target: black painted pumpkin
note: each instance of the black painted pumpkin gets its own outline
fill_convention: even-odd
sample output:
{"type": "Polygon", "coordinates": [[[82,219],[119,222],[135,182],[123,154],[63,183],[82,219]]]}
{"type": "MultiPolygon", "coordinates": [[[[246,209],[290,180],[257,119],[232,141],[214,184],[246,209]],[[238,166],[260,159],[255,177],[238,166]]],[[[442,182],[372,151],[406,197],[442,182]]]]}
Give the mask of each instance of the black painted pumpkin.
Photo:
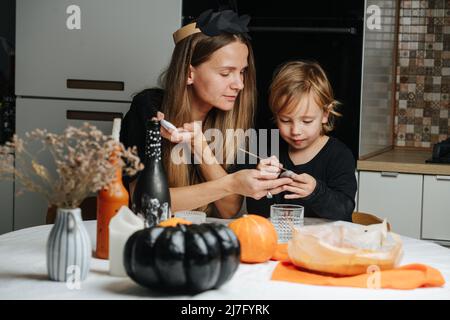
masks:
{"type": "Polygon", "coordinates": [[[211,223],[213,224],[189,225],[178,225],[174,227],[162,227],[158,226],[137,231],[128,240],[124,249],[124,266],[129,277],[142,286],[161,291],[176,293],[196,293],[219,287],[230,279],[237,269],[240,259],[240,243],[233,231],[223,224],[211,223]]]}

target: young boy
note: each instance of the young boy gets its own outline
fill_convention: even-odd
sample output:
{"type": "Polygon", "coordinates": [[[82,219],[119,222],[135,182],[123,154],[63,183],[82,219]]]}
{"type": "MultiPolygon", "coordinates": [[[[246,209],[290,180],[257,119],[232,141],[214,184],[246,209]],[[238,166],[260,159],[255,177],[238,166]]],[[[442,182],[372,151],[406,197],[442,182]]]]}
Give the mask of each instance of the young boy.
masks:
{"type": "Polygon", "coordinates": [[[333,137],[326,135],[333,130],[334,118],[341,115],[335,111],[337,103],[333,96],[333,91],[324,71],[317,63],[295,61],[284,64],[276,73],[270,88],[269,103],[282,138],[280,142],[280,160],[273,156],[267,159],[261,160],[257,168],[263,171],[272,172],[277,171],[281,173],[280,167],[293,171],[295,175],[291,177],[294,181],[290,184],[279,187],[276,191],[272,190],[275,195],[258,200],[247,198],[247,209],[249,213],[258,214],[270,217],[270,205],[277,203],[299,204],[305,207],[305,217],[317,217],[335,220],[351,221],[351,217],[355,204],[354,200],[357,187],[355,175],[355,161],[351,152],[343,143],[333,137]]]}

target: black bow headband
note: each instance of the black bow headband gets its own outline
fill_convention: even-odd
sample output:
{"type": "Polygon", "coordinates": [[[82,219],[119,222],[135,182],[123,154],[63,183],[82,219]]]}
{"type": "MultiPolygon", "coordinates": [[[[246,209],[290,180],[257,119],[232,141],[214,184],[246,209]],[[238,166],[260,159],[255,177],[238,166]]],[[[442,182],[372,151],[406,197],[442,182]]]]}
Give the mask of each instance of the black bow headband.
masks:
{"type": "Polygon", "coordinates": [[[183,39],[195,33],[201,32],[209,36],[216,36],[223,33],[238,34],[242,34],[245,38],[250,39],[247,26],[250,20],[250,16],[246,15],[238,16],[238,14],[232,10],[225,10],[214,12],[210,9],[200,14],[196,22],[187,25],[179,29],[173,34],[174,42],[177,43],[183,39]]]}
{"type": "Polygon", "coordinates": [[[247,26],[250,20],[250,15],[242,15],[240,18],[237,13],[231,10],[226,10],[215,12],[211,9],[209,9],[201,14],[198,18],[196,26],[205,34],[209,36],[215,36],[220,34],[224,32],[234,34],[242,34],[244,37],[249,38],[248,33],[247,35],[248,30],[247,26]]]}

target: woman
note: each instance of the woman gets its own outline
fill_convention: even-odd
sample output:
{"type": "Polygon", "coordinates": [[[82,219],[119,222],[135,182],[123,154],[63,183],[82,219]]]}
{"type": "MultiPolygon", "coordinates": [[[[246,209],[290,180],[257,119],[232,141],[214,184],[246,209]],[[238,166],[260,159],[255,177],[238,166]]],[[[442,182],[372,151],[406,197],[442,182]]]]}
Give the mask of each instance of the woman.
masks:
{"type": "MultiPolygon", "coordinates": [[[[134,97],[130,110],[125,117],[121,133],[121,139],[125,146],[137,145],[139,154],[142,159],[145,134],[145,120],[155,116],[160,120],[164,118],[179,128],[179,133],[162,128],[161,132],[165,140],[163,146],[163,160],[169,181],[172,211],[200,209],[211,215],[217,215],[224,218],[230,218],[238,213],[242,203],[242,195],[258,199],[264,196],[281,192],[282,185],[292,182],[289,178],[277,179],[278,173],[266,174],[254,169],[234,172],[233,167],[216,159],[207,144],[203,134],[207,129],[214,128],[219,129],[225,137],[225,129],[251,129],[255,105],[256,88],[254,63],[251,46],[246,33],[249,16],[238,17],[231,9],[214,13],[210,9],[200,15],[197,22],[185,26],[174,33],[175,48],[163,81],[164,90],[152,89],[145,90],[134,97]],[[200,158],[200,165],[177,163],[172,160],[172,151],[178,143],[184,142],[191,141],[193,155],[200,158]],[[201,130],[194,130],[195,125],[201,122],[201,130]]],[[[227,139],[221,146],[225,155],[237,153],[237,146],[232,139],[227,139]]],[[[132,193],[134,183],[130,183],[130,190],[132,193]]]]}

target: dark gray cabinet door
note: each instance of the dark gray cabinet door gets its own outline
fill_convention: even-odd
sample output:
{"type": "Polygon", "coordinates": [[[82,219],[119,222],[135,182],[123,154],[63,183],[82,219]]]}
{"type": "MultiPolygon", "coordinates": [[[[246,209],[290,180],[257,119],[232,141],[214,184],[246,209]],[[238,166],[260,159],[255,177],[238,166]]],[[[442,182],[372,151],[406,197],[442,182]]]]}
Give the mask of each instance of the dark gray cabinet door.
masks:
{"type": "Polygon", "coordinates": [[[16,94],[22,96],[55,97],[130,101],[133,93],[157,84],[157,78],[169,62],[174,45],[172,35],[181,25],[181,0],[79,0],[75,2],[66,0],[17,0],[16,42],[16,94]]]}
{"type": "MultiPolygon", "coordinates": [[[[11,179],[5,180],[0,180],[0,235],[8,232],[12,231],[13,227],[13,203],[14,183],[12,179],[14,176],[10,176],[11,179]]],[[[12,165],[14,161],[13,155],[7,157],[12,165]]]]}

